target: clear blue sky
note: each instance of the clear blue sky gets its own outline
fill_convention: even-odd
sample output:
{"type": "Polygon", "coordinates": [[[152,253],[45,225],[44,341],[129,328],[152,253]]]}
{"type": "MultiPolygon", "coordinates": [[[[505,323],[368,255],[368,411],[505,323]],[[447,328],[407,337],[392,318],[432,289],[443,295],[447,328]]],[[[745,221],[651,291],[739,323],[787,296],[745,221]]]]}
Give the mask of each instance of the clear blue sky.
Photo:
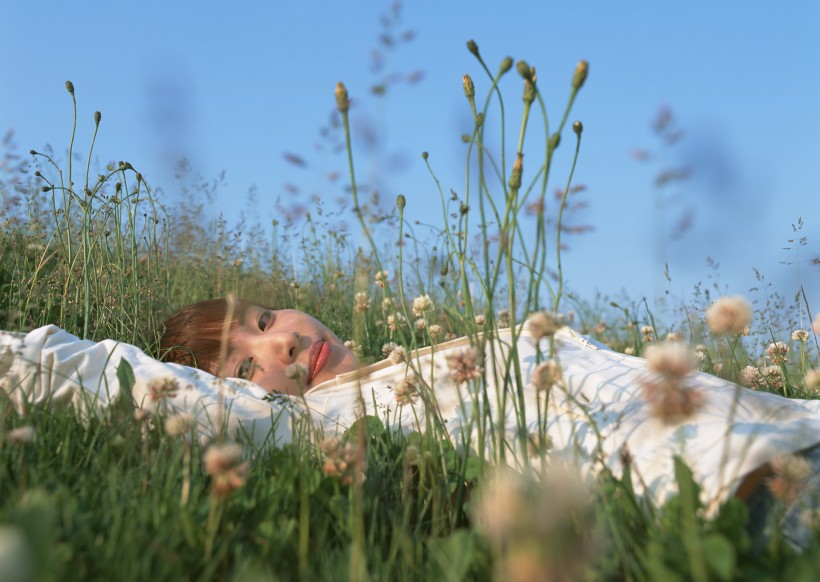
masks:
{"type": "MultiPolygon", "coordinates": [[[[426,149],[445,188],[464,192],[463,134],[471,125],[461,86],[462,74],[471,73],[482,95],[487,83],[464,43],[474,37],[493,71],[506,54],[537,66],[539,87],[555,120],[563,108],[572,72],[579,58],[590,61],[590,75],[571,116],[585,123],[584,141],[576,175],[590,207],[577,220],[594,225],[595,231],[571,241],[565,268],[570,287],[591,298],[595,290],[654,296],[664,269],[658,250],[662,239],[675,295],[686,296],[696,281],[718,281],[732,293],[744,293],[755,284],[753,266],[790,296],[797,287],[797,269],[779,263],[795,257],[782,249],[798,216],[805,219],[803,259],[820,256],[820,3],[754,1],[622,2],[498,2],[419,0],[405,3],[398,31],[412,30],[416,37],[390,52],[388,68],[406,75],[423,70],[420,82],[396,84],[382,100],[366,95],[375,78],[369,67],[380,33],[379,15],[389,13],[390,2],[146,2],[5,2],[0,30],[0,53],[4,55],[3,89],[0,93],[0,130],[13,129],[23,150],[51,144],[60,152],[70,135],[70,102],[62,84],[69,78],[75,83],[84,128],[78,138],[81,152],[88,145],[94,109],[104,114],[96,151],[102,160],[130,160],[156,186],[175,196],[174,166],[183,154],[206,179],[225,171],[226,184],[212,210],[235,217],[255,184],[261,220],[274,218],[274,199],[294,200],[283,184],[297,184],[303,194],[320,193],[331,206],[342,191],[324,178],[328,168],[342,165],[336,156],[316,153],[314,145],[333,108],[333,84],[342,79],[358,103],[353,120],[375,127],[381,136],[377,156],[371,159],[361,139],[356,146],[362,182],[379,170],[386,199],[405,193],[411,216],[440,225],[438,198],[418,153],[426,149]],[[666,192],[676,198],[664,212],[669,226],[659,228],[652,180],[660,166],[638,162],[629,154],[636,148],[657,148],[649,123],[661,106],[669,106],[685,136],[662,160],[666,166],[690,166],[693,177],[666,192]],[[692,212],[692,227],[681,239],[658,238],[684,212],[692,212]],[[301,154],[310,164],[302,169],[285,161],[284,152],[301,154]],[[719,270],[707,268],[707,255],[719,262],[719,270]]],[[[517,134],[521,81],[513,71],[504,83],[511,134],[517,134]]],[[[799,275],[817,309],[820,305],[820,268],[804,264],[799,275]]],[[[560,156],[554,168],[552,188],[564,182],[568,160],[560,156]]],[[[566,132],[562,153],[569,153],[572,133],[566,132]]]]}

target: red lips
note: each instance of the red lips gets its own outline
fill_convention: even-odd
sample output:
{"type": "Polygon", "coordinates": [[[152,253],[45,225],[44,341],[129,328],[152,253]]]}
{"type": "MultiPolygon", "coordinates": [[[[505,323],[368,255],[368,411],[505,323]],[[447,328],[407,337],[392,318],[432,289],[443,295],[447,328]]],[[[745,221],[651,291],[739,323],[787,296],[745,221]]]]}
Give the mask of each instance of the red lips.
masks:
{"type": "Polygon", "coordinates": [[[330,356],[332,349],[330,344],[324,340],[320,339],[311,345],[309,357],[309,367],[310,373],[308,383],[312,383],[315,378],[318,374],[320,370],[324,367],[330,356]]]}

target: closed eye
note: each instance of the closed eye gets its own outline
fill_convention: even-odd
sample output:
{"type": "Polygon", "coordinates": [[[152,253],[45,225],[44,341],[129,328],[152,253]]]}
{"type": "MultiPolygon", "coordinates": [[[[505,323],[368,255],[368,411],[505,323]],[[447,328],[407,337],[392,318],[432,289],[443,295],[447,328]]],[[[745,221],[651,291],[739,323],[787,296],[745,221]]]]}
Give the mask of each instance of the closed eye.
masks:
{"type": "Polygon", "coordinates": [[[260,313],[258,320],[258,326],[261,331],[266,331],[270,325],[273,319],[273,313],[269,310],[265,310],[260,313]]]}

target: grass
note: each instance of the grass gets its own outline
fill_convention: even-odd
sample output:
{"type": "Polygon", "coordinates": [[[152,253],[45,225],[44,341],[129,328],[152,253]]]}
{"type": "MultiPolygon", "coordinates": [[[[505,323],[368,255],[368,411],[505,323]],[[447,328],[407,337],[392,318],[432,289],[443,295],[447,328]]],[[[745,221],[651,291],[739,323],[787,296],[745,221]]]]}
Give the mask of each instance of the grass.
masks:
{"type": "MultiPolygon", "coordinates": [[[[657,319],[645,300],[581,300],[563,287],[561,237],[568,233],[564,220],[579,189],[572,180],[584,133],[580,121],[568,126],[572,105],[588,74],[581,62],[567,84],[568,97],[560,121],[551,125],[533,67],[504,59],[494,74],[473,42],[468,45],[482,80],[464,79],[465,95],[475,126],[464,138],[466,159],[463,195],[445,195],[428,155],[423,156],[441,199],[442,222],[432,243],[419,239],[403,212],[416,201],[399,196],[388,221],[372,220],[374,212],[359,195],[349,129],[347,88],[340,84],[335,93],[349,171],[352,205],[368,248],[358,250],[321,210],[299,222],[273,223],[270,241],[256,235],[263,230],[207,220],[203,201],[220,186],[191,175],[183,178],[184,204],[169,206],[130,162],[114,162],[92,175],[93,145],[102,117],[95,113],[87,156],[77,161],[73,131],[65,163],[51,151],[31,152],[31,164],[17,158],[12,143],[1,183],[0,328],[25,331],[51,322],[88,339],[115,338],[157,353],[157,325],[170,311],[195,301],[231,293],[267,304],[304,309],[359,346],[364,361],[380,359],[388,341],[411,349],[445,339],[521,322],[527,314],[545,310],[620,350],[640,355],[675,331],[699,353],[699,368],[737,382],[748,365],[763,371],[755,387],[793,397],[816,397],[804,378],[818,363],[817,336],[810,331],[807,341],[790,340],[791,330],[812,315],[804,292],[792,303],[767,293],[747,337],[711,335],[703,317],[714,290],[697,289],[693,300],[657,319]],[[502,81],[523,91],[512,162],[506,157],[510,106],[501,91],[502,81]],[[573,163],[557,178],[551,177],[553,154],[557,147],[573,148],[573,163]],[[772,341],[786,341],[792,348],[773,371],[764,350],[772,341]],[[297,248],[305,263],[289,267],[280,263],[284,244],[297,248]],[[486,120],[493,116],[501,126],[500,143],[486,143],[486,120]],[[413,315],[413,298],[429,294],[435,309],[413,315]],[[530,208],[536,212],[535,237],[526,236],[522,218],[530,208]],[[550,197],[551,181],[561,184],[557,197],[550,197]]],[[[231,494],[217,496],[203,446],[186,434],[170,435],[162,418],[136,419],[127,406],[82,422],[68,410],[34,409],[19,417],[4,399],[0,402],[0,579],[17,571],[34,579],[442,579],[663,579],[810,578],[820,565],[818,545],[799,555],[776,533],[764,544],[755,545],[746,533],[745,504],[730,499],[712,519],[703,517],[692,475],[681,462],[675,467],[680,494],[664,507],[653,507],[634,493],[630,472],[617,477],[603,468],[589,493],[557,471],[541,479],[492,473],[491,463],[457,450],[436,431],[403,435],[386,430],[377,419],[365,419],[339,442],[317,448],[309,435],[283,447],[251,451],[249,472],[231,494]],[[29,442],[14,430],[33,426],[35,437],[29,442]]],[[[522,413],[524,381],[513,357],[504,406],[522,413]]],[[[546,436],[521,433],[519,446],[548,459],[546,436]]],[[[81,134],[89,126],[78,119],[73,85],[66,84],[81,134]]]]}

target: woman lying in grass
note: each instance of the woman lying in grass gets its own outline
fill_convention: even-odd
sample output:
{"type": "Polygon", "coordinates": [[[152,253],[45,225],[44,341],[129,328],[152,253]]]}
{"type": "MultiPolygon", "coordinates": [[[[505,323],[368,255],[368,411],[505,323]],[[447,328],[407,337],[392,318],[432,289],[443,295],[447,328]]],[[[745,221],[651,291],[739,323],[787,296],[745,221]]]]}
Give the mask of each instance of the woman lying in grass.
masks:
{"type": "Polygon", "coordinates": [[[360,368],[355,356],[324,324],[297,310],[274,310],[240,300],[231,308],[223,299],[188,306],[167,320],[162,346],[168,360],[198,367],[217,375],[248,379],[271,392],[299,396],[325,434],[345,429],[363,415],[377,416],[388,426],[407,431],[438,430],[457,445],[518,468],[563,460],[576,465],[591,475],[605,467],[619,476],[629,467],[637,490],[659,504],[675,495],[674,457],[681,456],[693,471],[707,509],[712,513],[732,494],[747,499],[752,510],[751,529],[762,530],[771,491],[784,499],[789,508],[787,533],[795,544],[805,548],[812,536],[803,518],[807,497],[820,489],[820,401],[800,401],[755,391],[694,370],[693,356],[678,342],[651,347],[646,360],[623,355],[593,343],[544,314],[538,314],[518,328],[456,340],[408,353],[397,347],[388,360],[360,368]],[[554,341],[555,357],[548,357],[554,341]]]}

